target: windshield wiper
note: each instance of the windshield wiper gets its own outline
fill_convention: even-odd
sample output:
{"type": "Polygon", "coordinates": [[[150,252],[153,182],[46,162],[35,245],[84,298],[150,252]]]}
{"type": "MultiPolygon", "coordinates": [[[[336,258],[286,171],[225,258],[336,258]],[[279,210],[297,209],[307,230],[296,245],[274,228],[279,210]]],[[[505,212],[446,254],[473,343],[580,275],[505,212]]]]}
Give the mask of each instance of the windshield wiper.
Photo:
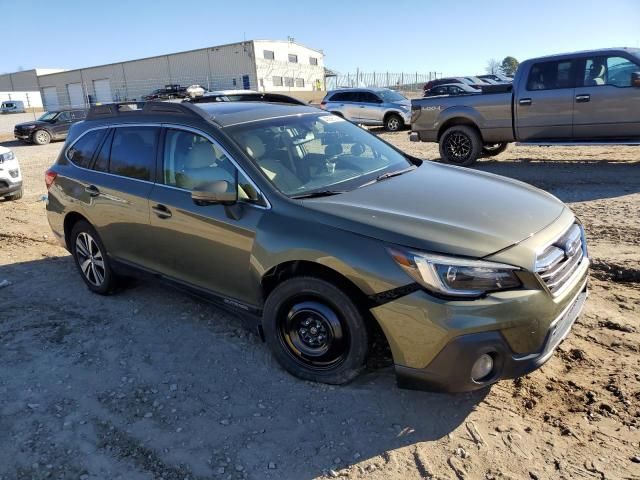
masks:
{"type": "Polygon", "coordinates": [[[328,190],[322,190],[320,191],[315,191],[292,196],[289,198],[296,199],[301,199],[318,197],[322,197],[336,195],[343,193],[346,193],[346,191],[328,190]]]}
{"type": "Polygon", "coordinates": [[[413,165],[412,166],[399,170],[391,172],[387,172],[379,175],[374,179],[361,185],[357,188],[361,188],[378,182],[392,177],[404,174],[417,168],[417,166],[413,165]]]}

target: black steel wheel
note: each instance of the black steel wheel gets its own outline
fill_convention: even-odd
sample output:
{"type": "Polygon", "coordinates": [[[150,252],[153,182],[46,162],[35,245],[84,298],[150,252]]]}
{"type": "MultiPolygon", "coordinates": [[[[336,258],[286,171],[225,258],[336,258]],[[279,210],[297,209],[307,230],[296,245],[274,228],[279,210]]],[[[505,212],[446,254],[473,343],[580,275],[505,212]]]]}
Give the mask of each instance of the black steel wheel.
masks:
{"type": "Polygon", "coordinates": [[[334,285],[324,280],[311,277],[296,277],[283,282],[275,288],[266,301],[263,318],[263,328],[266,339],[275,357],[286,370],[299,378],[330,384],[342,384],[351,381],[362,371],[368,350],[368,332],[363,318],[358,308],[347,295],[334,285]]]}
{"type": "Polygon", "coordinates": [[[475,162],[482,152],[482,142],[479,133],[473,128],[463,125],[452,127],[446,130],[440,139],[439,146],[442,160],[450,164],[462,166],[470,166],[475,162]]]}
{"type": "Polygon", "coordinates": [[[508,143],[496,143],[490,144],[488,143],[483,145],[482,152],[482,156],[490,157],[498,155],[506,150],[508,146],[508,143]]]}

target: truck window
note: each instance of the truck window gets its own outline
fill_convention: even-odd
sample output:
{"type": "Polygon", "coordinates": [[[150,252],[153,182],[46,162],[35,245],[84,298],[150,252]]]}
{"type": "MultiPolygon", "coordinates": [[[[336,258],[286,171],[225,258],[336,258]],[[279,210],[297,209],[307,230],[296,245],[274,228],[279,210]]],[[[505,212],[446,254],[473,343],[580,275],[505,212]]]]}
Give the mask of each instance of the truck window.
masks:
{"type": "Polygon", "coordinates": [[[558,61],[538,63],[533,65],[530,71],[527,83],[527,91],[573,88],[574,86],[572,71],[573,62],[570,60],[558,61]]]}
{"type": "Polygon", "coordinates": [[[585,62],[583,76],[583,86],[587,87],[608,85],[619,87],[631,87],[631,74],[640,70],[640,66],[631,61],[623,57],[612,56],[608,57],[600,56],[601,57],[588,58],[585,62]]]}

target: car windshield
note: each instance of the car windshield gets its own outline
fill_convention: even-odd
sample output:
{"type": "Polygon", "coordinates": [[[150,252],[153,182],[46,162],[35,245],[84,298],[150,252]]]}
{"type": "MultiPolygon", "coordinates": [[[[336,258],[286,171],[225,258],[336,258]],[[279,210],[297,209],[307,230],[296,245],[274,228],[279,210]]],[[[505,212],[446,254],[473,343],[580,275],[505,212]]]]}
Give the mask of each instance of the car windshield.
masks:
{"type": "Polygon", "coordinates": [[[339,193],[360,187],[386,173],[395,173],[413,166],[404,155],[365,130],[337,116],[323,114],[315,115],[291,116],[242,124],[225,129],[230,135],[257,165],[264,175],[278,190],[291,197],[304,196],[316,193],[339,193]]]}
{"type": "Polygon", "coordinates": [[[40,121],[50,122],[54,120],[56,120],[55,119],[59,113],[60,112],[45,112],[42,116],[37,119],[40,121]]]}
{"type": "Polygon", "coordinates": [[[408,100],[407,98],[395,91],[391,90],[382,90],[377,92],[383,99],[387,103],[400,102],[408,100]]]}

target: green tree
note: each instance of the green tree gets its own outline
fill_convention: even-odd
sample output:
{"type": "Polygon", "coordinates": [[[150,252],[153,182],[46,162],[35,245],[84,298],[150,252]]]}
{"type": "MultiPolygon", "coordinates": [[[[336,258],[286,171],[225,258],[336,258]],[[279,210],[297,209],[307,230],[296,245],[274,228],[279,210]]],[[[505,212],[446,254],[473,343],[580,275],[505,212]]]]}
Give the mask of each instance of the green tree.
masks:
{"type": "Polygon", "coordinates": [[[501,66],[501,69],[504,75],[511,76],[515,75],[516,72],[519,65],[518,59],[508,56],[503,59],[501,66]]]}

